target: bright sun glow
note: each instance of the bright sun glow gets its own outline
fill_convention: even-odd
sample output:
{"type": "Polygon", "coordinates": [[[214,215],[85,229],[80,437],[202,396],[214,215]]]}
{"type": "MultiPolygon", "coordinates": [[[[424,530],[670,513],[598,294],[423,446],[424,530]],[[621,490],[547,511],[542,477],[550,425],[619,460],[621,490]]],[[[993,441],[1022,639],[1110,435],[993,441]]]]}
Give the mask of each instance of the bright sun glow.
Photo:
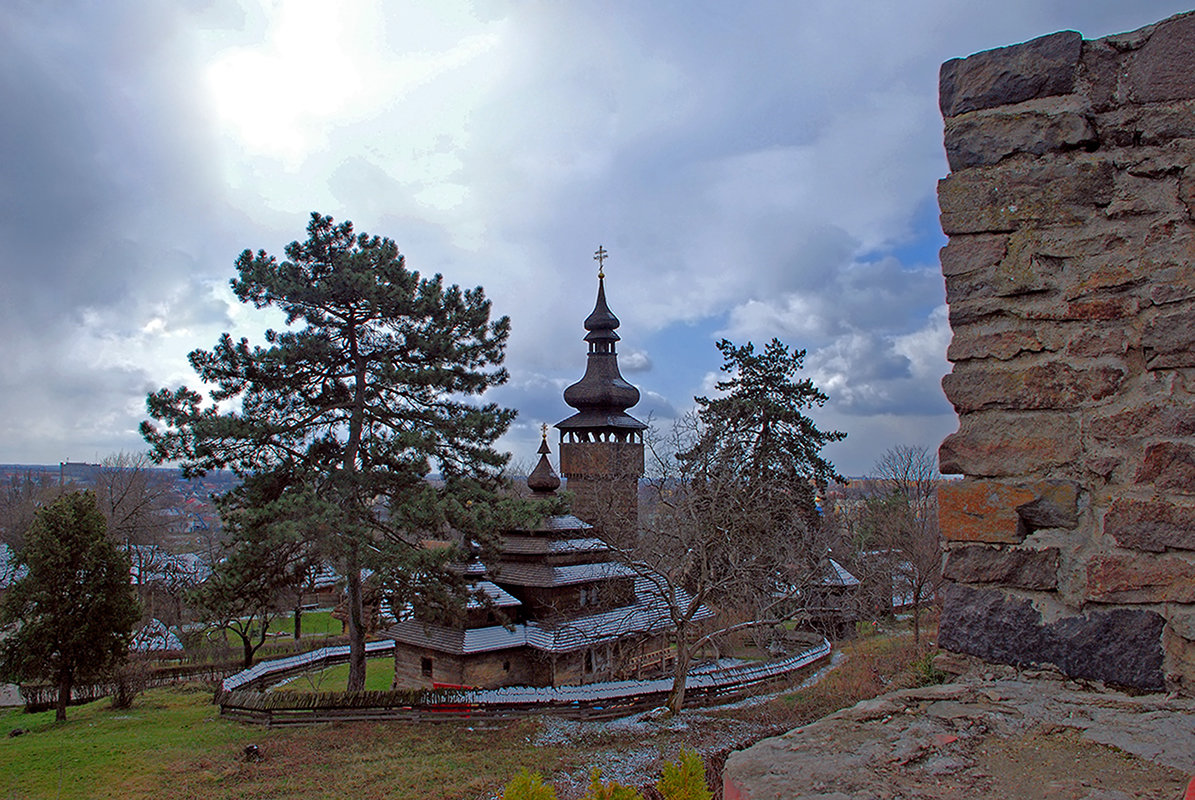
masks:
{"type": "Polygon", "coordinates": [[[438,78],[442,74],[465,66],[497,45],[497,35],[461,32],[459,37],[446,43],[445,28],[457,27],[438,15],[393,4],[381,8],[349,3],[333,6],[313,0],[287,0],[276,4],[264,0],[271,8],[268,26],[260,43],[223,50],[207,70],[208,85],[220,120],[249,151],[278,158],[292,166],[323,145],[331,129],[396,103],[413,90],[438,78]],[[439,50],[398,52],[382,39],[383,13],[388,21],[401,20],[404,42],[435,44],[439,50]]]}

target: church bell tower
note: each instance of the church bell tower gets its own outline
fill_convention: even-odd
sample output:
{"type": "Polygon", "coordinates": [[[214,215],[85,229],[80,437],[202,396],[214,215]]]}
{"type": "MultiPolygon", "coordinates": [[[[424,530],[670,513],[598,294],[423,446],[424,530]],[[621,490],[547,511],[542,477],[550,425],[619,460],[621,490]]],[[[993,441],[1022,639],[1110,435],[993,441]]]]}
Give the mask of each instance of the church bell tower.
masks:
{"type": "Polygon", "coordinates": [[[614,542],[630,542],[638,531],[638,482],[644,471],[644,449],[643,432],[648,426],[625,412],[639,401],[639,390],[621,377],[615,343],[621,338],[615,331],[620,322],[607,306],[604,288],[604,263],[607,253],[600,246],[594,258],[599,262],[599,284],[595,307],[584,323],[588,347],[587,366],[583,379],[564,390],[564,401],[578,412],[555,425],[560,432],[560,471],[567,480],[567,489],[574,494],[572,512],[614,542]]]}

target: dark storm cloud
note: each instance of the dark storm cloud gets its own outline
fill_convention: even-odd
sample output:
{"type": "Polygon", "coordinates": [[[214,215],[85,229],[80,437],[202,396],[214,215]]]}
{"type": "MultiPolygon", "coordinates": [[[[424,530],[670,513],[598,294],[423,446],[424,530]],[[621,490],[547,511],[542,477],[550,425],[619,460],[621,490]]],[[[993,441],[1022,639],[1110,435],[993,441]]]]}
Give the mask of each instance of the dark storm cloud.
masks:
{"type": "Polygon", "coordinates": [[[99,4],[21,3],[0,8],[0,199],[0,331],[10,355],[0,367],[0,418],[5,420],[3,439],[8,458],[34,460],[69,447],[76,457],[105,456],[113,443],[135,446],[137,409],[151,383],[143,363],[149,352],[116,353],[115,338],[132,337],[155,316],[177,327],[228,319],[222,304],[214,300],[198,265],[221,226],[216,220],[214,183],[207,177],[206,125],[195,112],[198,84],[176,35],[179,21],[170,6],[157,3],[114,2],[99,4]]]}
{"type": "Polygon", "coordinates": [[[168,7],[153,3],[57,4],[30,3],[0,11],[0,101],[6,116],[0,135],[0,268],[11,322],[21,326],[39,326],[76,315],[82,308],[128,307],[171,286],[190,266],[157,259],[159,248],[144,249],[144,242],[163,239],[195,222],[206,192],[197,159],[203,125],[188,109],[196,86],[184,80],[183,68],[170,48],[175,21],[168,7]]]}

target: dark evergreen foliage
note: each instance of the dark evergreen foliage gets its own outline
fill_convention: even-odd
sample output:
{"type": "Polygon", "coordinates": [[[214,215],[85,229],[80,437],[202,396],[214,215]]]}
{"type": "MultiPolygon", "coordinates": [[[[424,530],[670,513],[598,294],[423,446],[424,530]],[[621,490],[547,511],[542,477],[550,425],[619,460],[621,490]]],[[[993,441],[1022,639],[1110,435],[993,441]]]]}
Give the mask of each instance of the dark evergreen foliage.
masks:
{"type": "Polygon", "coordinates": [[[13,682],[50,681],[58,688],[56,718],[64,721],[73,686],[78,682],[98,679],[124,659],[141,611],[131,586],[129,560],[111,542],[93,492],[68,493],[38,511],[25,536],[24,546],[17,552],[17,565],[27,572],[13,584],[0,609],[0,624],[18,623],[17,629],[0,643],[0,679],[13,682]]]}
{"type": "MultiPolygon", "coordinates": [[[[213,387],[210,405],[192,389],[162,390],[148,397],[149,414],[165,425],[141,424],[157,461],[179,460],[186,475],[227,466],[245,477],[270,475],[270,493],[231,497],[224,510],[259,508],[266,518],[299,516],[325,552],[340,559],[348,578],[348,620],[351,647],[350,689],[364,681],[364,626],[360,574],[364,566],[383,576],[418,574],[427,584],[453,580],[448,569],[429,569],[427,555],[418,551],[421,538],[439,538],[448,525],[470,537],[485,537],[470,499],[488,506],[503,487],[501,471],[508,457],[492,447],[514,418],[515,411],[469,399],[507,381],[502,364],[509,328],[508,317],[490,321],[491,306],[480,287],[466,290],[408,269],[392,240],[354,233],[351,224],[313,213],[306,241],[289,244],[282,264],[263,251],[241,253],[231,285],[239,299],[258,308],[276,307],[286,314],[287,331],[266,330],[264,348],[224,334],[214,349],[191,352],[189,360],[203,382],[213,387]],[[239,399],[239,408],[224,412],[216,404],[239,399]],[[434,484],[425,480],[434,467],[443,479],[434,484]]],[[[259,519],[244,530],[263,530],[273,524],[259,519]]]]}

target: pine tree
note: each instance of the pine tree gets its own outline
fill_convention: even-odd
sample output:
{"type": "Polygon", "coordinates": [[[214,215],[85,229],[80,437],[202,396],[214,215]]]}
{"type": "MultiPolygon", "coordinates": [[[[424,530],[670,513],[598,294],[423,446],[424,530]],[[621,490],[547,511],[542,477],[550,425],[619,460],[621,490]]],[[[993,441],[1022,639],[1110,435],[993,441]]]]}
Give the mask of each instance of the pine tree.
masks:
{"type": "Polygon", "coordinates": [[[466,290],[408,269],[393,240],[353,232],[352,224],[314,213],[307,228],[307,241],[288,244],[282,264],[264,251],[243,251],[231,287],[242,302],[279,309],[286,314],[287,331],[266,330],[264,348],[224,334],[213,350],[196,350],[188,356],[201,381],[213,387],[208,404],[192,389],[162,390],[148,397],[149,414],[165,426],[144,422],[141,429],[157,461],[179,460],[186,475],[227,467],[246,477],[270,473],[280,482],[306,487],[317,498],[324,552],[340,559],[347,579],[350,662],[349,691],[364,686],[365,662],[361,570],[365,566],[386,577],[421,567],[418,542],[450,524],[470,535],[474,513],[456,514],[467,505],[453,499],[466,491],[474,500],[494,497],[507,456],[491,446],[513,421],[515,411],[469,400],[508,379],[502,364],[509,328],[509,318],[490,319],[491,306],[480,287],[466,290]],[[435,486],[426,480],[434,467],[444,480],[435,486]]]}
{"type": "Polygon", "coordinates": [[[9,681],[52,681],[57,688],[56,719],[65,720],[72,689],[77,682],[96,679],[125,658],[134,627],[141,613],[130,582],[130,562],[111,542],[93,492],[70,493],[39,510],[17,555],[17,567],[27,572],[14,583],[0,608],[0,624],[19,622],[19,628],[0,645],[0,676],[9,681]]]}
{"type": "Polygon", "coordinates": [[[828,400],[810,379],[798,378],[805,354],[774,339],[758,354],[751,342],[741,347],[723,339],[718,345],[728,378],[715,384],[720,396],[696,398],[697,411],[678,420],[668,440],[648,442],[655,468],[655,507],[634,556],[651,568],[647,576],[658,584],[657,593],[668,603],[677,641],[673,688],[667,704],[675,713],[683,707],[688,667],[694,647],[728,631],[765,628],[797,612],[795,600],[818,577],[827,549],[816,506],[816,492],[832,480],[843,480],[820,452],[827,443],[843,439],[846,433],[820,430],[804,412],[828,400]],[[694,621],[705,602],[733,612],[738,621],[724,629],[701,635],[694,621]]]}

